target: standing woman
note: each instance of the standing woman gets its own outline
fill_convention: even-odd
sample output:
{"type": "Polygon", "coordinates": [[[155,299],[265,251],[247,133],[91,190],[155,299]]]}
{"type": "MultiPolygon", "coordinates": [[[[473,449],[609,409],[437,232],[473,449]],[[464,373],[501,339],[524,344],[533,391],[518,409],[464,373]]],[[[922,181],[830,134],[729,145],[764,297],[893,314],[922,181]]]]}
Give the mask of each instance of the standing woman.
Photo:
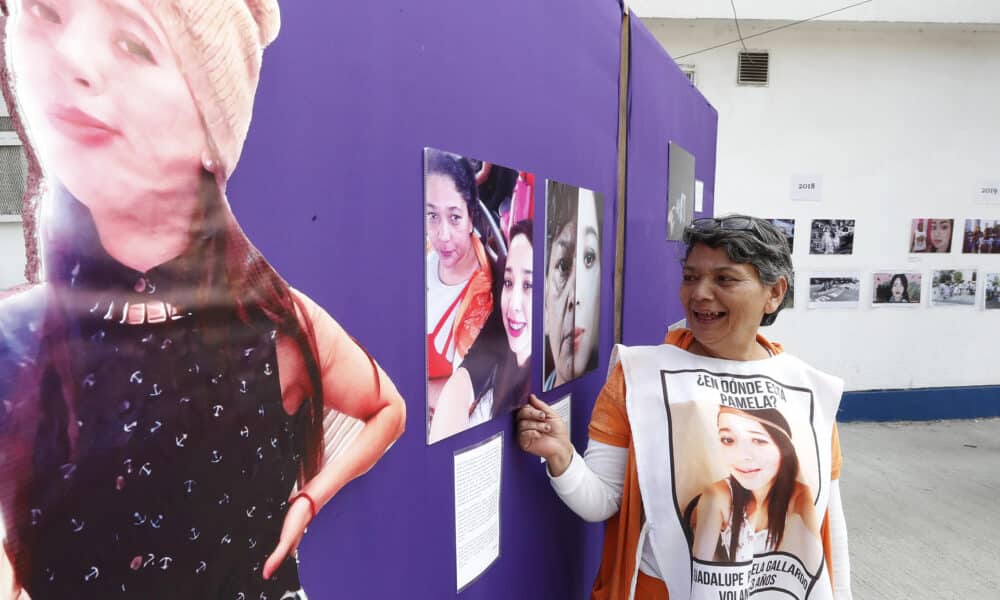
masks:
{"type": "Polygon", "coordinates": [[[831,226],[825,226],[823,233],[822,240],[823,254],[834,254],[836,247],[834,236],[831,230],[831,226]]]}
{"type": "Polygon", "coordinates": [[[294,598],[302,596],[294,551],[309,521],[344,485],[373,466],[404,429],[406,407],[389,378],[321,307],[285,283],[243,234],[229,208],[224,187],[237,162],[249,125],[263,47],[276,37],[280,20],[275,0],[124,0],[80,3],[67,0],[8,0],[5,26],[12,87],[28,138],[39,157],[48,193],[41,201],[41,236],[46,283],[5,301],[0,310],[0,501],[5,528],[6,574],[12,594],[35,598],[294,598]],[[323,465],[323,409],[336,410],[365,422],[357,438],[335,461],[323,465]]]}
{"type": "MultiPolygon", "coordinates": [[[[521,449],[546,459],[550,482],[562,500],[587,521],[607,521],[601,564],[591,597],[595,600],[674,600],[691,598],[746,597],[769,586],[757,573],[767,569],[769,553],[783,550],[781,541],[745,546],[753,559],[735,562],[704,548],[723,541],[721,521],[730,519],[726,502],[708,502],[698,510],[703,532],[694,553],[677,509],[719,476],[706,455],[707,436],[731,437],[735,418],[749,412],[729,410],[737,406],[779,409],[789,428],[809,437],[796,452],[800,463],[806,459],[815,497],[795,484],[780,515],[763,506],[739,510],[754,517],[754,534],[772,526],[784,537],[796,536],[805,550],[792,557],[803,564],[801,577],[781,580],[782,590],[795,598],[848,600],[851,596],[846,530],[839,494],[840,448],[834,418],[844,383],[805,364],[762,336],[758,329],[775,321],[793,274],[791,255],[782,233],[764,219],[737,215],[695,220],[685,231],[686,248],[679,297],[689,328],[670,331],[663,345],[615,349],[617,357],[592,412],[587,452],[581,457],[572,445],[566,425],[552,408],[535,398],[518,413],[518,438],[521,449]],[[821,516],[820,540],[815,540],[813,513],[821,516]],[[813,560],[812,552],[821,545],[825,560],[813,560]]],[[[749,486],[760,491],[761,504],[772,502],[780,454],[771,451],[766,475],[764,465],[740,466],[749,486]]],[[[760,443],[781,434],[781,422],[767,438],[745,435],[754,430],[753,419],[743,418],[743,438],[760,443]]]]}

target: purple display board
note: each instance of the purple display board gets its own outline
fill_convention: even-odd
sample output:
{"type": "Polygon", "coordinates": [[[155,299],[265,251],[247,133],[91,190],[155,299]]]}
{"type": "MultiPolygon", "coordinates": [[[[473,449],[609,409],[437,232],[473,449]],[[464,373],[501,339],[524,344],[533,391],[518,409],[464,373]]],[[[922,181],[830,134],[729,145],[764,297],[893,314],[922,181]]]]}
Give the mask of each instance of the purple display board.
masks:
{"type": "MultiPolygon", "coordinates": [[[[501,556],[495,565],[460,595],[463,599],[582,598],[588,595],[597,563],[603,528],[581,522],[554,496],[538,460],[516,449],[512,418],[497,419],[428,447],[424,437],[425,359],[423,252],[422,149],[430,145],[508,165],[605,194],[603,264],[613,265],[620,21],[620,5],[612,0],[531,2],[471,3],[458,0],[390,1],[369,3],[283,2],[282,34],[267,51],[249,141],[228,192],[233,208],[249,237],[281,273],[322,305],[377,357],[408,402],[407,432],[370,474],[348,485],[317,517],[300,547],[302,579],[309,598],[447,598],[455,596],[453,452],[503,431],[506,436],[503,459],[501,556]]],[[[600,368],[543,397],[550,402],[568,391],[574,395],[572,436],[582,450],[592,402],[603,382],[612,336],[612,268],[603,272],[600,368]]],[[[706,174],[714,162],[695,138],[693,123],[683,145],[696,153],[706,174]]],[[[541,327],[534,327],[533,372],[541,373],[541,327]]],[[[643,50],[662,72],[667,56],[643,50]]],[[[535,248],[544,244],[544,227],[535,227],[535,248]]],[[[535,252],[535,273],[543,273],[543,252],[535,252]]],[[[534,315],[542,315],[542,294],[535,294],[534,315]]],[[[647,104],[672,105],[652,98],[647,104]]]]}
{"type": "Polygon", "coordinates": [[[665,197],[667,199],[669,142],[675,142],[695,156],[695,178],[705,183],[702,211],[695,211],[695,218],[713,215],[716,154],[717,112],[693,86],[655,38],[637,20],[633,20],[631,72],[625,241],[622,342],[626,344],[658,344],[662,341],[668,326],[684,317],[678,298],[683,242],[664,242],[665,197]]]}

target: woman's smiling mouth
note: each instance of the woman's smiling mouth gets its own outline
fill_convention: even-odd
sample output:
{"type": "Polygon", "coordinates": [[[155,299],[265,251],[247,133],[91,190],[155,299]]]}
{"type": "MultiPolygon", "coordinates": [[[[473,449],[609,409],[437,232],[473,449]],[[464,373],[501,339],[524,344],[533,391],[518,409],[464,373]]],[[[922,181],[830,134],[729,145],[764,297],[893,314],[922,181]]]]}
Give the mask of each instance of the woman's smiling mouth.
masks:
{"type": "Polygon", "coordinates": [[[509,334],[513,337],[519,337],[523,332],[527,326],[527,322],[514,320],[508,317],[507,321],[508,325],[507,327],[509,334]]]}
{"type": "Polygon", "coordinates": [[[722,311],[718,312],[708,311],[692,311],[693,316],[699,321],[708,322],[715,321],[724,317],[727,313],[722,311]]]}

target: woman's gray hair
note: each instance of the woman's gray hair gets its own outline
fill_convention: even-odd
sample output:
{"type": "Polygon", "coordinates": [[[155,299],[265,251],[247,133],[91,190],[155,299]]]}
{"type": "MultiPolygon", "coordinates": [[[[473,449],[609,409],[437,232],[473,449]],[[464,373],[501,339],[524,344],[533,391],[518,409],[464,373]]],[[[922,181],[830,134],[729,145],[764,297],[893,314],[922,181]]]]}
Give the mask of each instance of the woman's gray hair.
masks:
{"type": "MultiPolygon", "coordinates": [[[[762,283],[772,285],[783,277],[788,284],[790,291],[794,278],[791,250],[784,234],[768,220],[737,214],[718,217],[718,221],[733,218],[737,219],[744,218],[750,221],[749,229],[724,229],[720,226],[710,229],[686,228],[683,240],[686,244],[685,256],[686,260],[694,246],[700,243],[712,248],[724,248],[730,260],[737,263],[750,264],[755,268],[762,283]]],[[[775,312],[763,315],[760,325],[765,326],[772,324],[776,319],[778,313],[788,303],[790,295],[786,292],[785,297],[775,312]]]]}

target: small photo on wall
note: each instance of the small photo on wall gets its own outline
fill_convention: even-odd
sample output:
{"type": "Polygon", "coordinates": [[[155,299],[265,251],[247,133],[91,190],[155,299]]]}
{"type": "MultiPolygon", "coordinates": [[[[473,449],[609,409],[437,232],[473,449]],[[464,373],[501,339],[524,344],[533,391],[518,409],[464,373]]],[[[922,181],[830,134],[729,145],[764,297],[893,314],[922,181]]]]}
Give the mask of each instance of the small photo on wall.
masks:
{"type": "Polygon", "coordinates": [[[949,253],[951,249],[954,219],[947,219],[916,218],[911,220],[910,242],[909,253],[949,253]]]}
{"type": "Polygon", "coordinates": [[[921,302],[921,295],[922,275],[918,272],[878,272],[873,274],[873,306],[919,306],[921,302]]]}
{"type": "Polygon", "coordinates": [[[426,426],[429,444],[515,410],[526,402],[530,387],[532,320],[534,175],[530,173],[428,147],[424,151],[424,199],[427,386],[426,426]]]}
{"type": "Polygon", "coordinates": [[[855,220],[828,220],[818,219],[812,221],[810,244],[810,254],[841,255],[849,255],[853,253],[853,246],[855,226],[855,220]]]}
{"type": "Polygon", "coordinates": [[[766,219],[782,232],[785,236],[788,247],[790,253],[793,253],[794,249],[795,223],[794,219],[773,219],[766,219]]]}
{"type": "Polygon", "coordinates": [[[937,270],[933,272],[931,299],[931,306],[973,306],[975,302],[977,283],[977,272],[973,270],[937,270]]]}
{"type": "Polygon", "coordinates": [[[860,285],[861,279],[859,273],[822,273],[809,276],[809,308],[858,308],[860,301],[860,285]]]}
{"type": "Polygon", "coordinates": [[[600,330],[600,293],[604,204],[603,195],[589,190],[550,180],[546,187],[546,215],[544,297],[543,305],[544,349],[542,385],[543,391],[551,390],[597,368],[600,330]]]}
{"type": "Polygon", "coordinates": [[[693,219],[695,198],[695,157],[675,142],[670,141],[669,145],[668,166],[668,185],[667,240],[674,241],[682,241],[684,231],[693,219]]]}
{"type": "Polygon", "coordinates": [[[983,254],[1000,253],[1000,220],[966,219],[965,224],[962,252],[966,254],[983,254]]]}
{"type": "Polygon", "coordinates": [[[1000,273],[990,273],[985,275],[984,279],[985,283],[985,310],[995,310],[1000,309],[1000,273]]]}

